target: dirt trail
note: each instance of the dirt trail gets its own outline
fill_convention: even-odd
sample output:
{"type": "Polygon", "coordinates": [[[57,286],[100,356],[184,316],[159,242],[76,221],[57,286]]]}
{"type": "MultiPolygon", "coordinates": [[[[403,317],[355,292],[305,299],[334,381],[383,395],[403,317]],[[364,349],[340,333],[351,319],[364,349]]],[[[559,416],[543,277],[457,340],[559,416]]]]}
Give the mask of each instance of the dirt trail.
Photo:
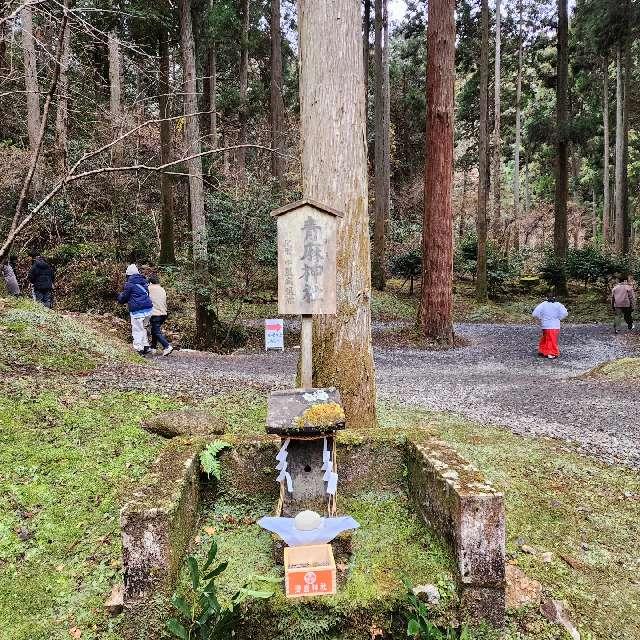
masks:
{"type": "MultiPolygon", "coordinates": [[[[640,389],[624,384],[578,377],[596,365],[611,359],[634,354],[634,349],[623,336],[612,336],[610,327],[601,325],[566,325],[561,336],[562,358],[552,361],[536,357],[537,327],[523,325],[458,325],[455,330],[469,340],[469,346],[449,351],[427,351],[409,348],[379,348],[375,350],[379,399],[403,402],[428,409],[454,412],[478,421],[504,426],[519,434],[558,437],[577,443],[580,449],[604,460],[640,468],[640,389]]],[[[186,351],[178,352],[167,358],[155,357],[151,366],[100,370],[87,381],[90,386],[149,390],[201,397],[248,385],[263,390],[292,386],[298,351],[292,350],[285,353],[242,352],[225,356],[186,351]]]]}

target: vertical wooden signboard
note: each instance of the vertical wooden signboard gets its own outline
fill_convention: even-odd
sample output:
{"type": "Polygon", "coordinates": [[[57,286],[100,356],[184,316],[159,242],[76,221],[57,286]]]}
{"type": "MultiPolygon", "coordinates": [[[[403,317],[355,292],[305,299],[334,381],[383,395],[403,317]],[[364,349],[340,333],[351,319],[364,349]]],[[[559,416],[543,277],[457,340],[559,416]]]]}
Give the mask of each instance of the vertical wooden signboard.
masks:
{"type": "Polygon", "coordinates": [[[277,218],[278,256],[278,313],[302,316],[301,343],[301,375],[303,388],[312,388],[312,314],[336,314],[336,239],[338,219],[344,216],[332,208],[311,200],[303,200],[273,211],[271,215],[277,218]]]}

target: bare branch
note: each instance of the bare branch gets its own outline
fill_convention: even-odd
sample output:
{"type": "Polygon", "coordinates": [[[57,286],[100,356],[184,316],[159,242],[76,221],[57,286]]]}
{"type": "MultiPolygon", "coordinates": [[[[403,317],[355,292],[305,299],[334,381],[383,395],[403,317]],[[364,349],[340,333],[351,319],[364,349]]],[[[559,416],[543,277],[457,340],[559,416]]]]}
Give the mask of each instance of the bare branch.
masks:
{"type": "MultiPolygon", "coordinates": [[[[70,171],[53,188],[22,220],[19,224],[10,230],[9,234],[0,248],[0,260],[4,258],[15,239],[39,212],[67,185],[82,179],[96,175],[119,172],[144,171],[170,173],[164,170],[194,158],[206,156],[236,149],[240,147],[261,149],[273,153],[273,149],[266,146],[249,144],[217,148],[205,151],[160,165],[154,166],[141,164],[117,167],[104,167],[77,173],[73,173],[84,158],[78,161],[70,171]]],[[[110,143],[107,148],[114,144],[110,143]]]]}
{"type": "Polygon", "coordinates": [[[0,20],[0,25],[11,20],[17,16],[23,9],[29,6],[34,7],[43,2],[43,0],[28,0],[20,5],[8,15],[1,19],[0,20]]]}

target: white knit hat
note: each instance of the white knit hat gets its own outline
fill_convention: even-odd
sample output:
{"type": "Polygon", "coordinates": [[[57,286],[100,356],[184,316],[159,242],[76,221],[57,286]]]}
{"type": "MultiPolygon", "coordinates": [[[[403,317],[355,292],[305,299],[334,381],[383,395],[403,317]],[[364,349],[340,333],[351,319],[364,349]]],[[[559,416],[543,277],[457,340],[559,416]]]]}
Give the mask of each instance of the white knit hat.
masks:
{"type": "Polygon", "coordinates": [[[132,275],[139,274],[139,271],[137,265],[132,263],[127,267],[126,272],[126,276],[130,276],[132,275]]]}

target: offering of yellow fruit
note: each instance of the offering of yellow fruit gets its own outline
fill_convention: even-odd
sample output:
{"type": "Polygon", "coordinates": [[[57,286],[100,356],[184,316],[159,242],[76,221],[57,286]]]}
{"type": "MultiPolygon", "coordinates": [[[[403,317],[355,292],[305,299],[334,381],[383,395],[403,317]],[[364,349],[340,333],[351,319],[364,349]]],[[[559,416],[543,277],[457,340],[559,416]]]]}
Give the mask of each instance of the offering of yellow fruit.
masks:
{"type": "Polygon", "coordinates": [[[306,426],[317,427],[328,427],[345,420],[345,416],[343,408],[337,402],[330,402],[328,403],[315,404],[306,409],[302,415],[295,418],[294,423],[296,427],[301,428],[306,426]]]}

